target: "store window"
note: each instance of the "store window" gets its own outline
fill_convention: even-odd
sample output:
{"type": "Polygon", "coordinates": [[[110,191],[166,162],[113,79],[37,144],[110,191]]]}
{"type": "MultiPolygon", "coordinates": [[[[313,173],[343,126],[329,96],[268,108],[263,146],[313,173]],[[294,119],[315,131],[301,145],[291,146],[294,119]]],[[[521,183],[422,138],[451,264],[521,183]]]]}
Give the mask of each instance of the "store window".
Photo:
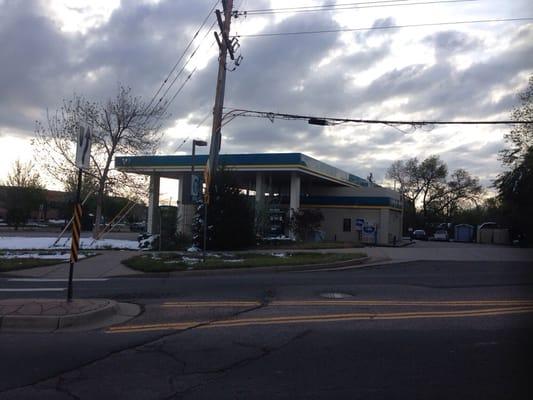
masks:
{"type": "Polygon", "coordinates": [[[343,221],[343,232],[351,232],[351,219],[349,218],[344,218],[343,221]]]}

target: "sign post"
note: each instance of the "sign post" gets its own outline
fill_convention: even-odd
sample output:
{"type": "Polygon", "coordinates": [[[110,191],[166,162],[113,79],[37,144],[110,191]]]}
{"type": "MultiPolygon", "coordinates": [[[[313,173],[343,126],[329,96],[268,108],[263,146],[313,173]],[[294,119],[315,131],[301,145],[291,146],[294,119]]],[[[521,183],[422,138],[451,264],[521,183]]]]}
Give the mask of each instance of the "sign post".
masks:
{"type": "Polygon", "coordinates": [[[76,151],[76,159],[75,163],[78,168],[78,176],[76,198],[74,205],[73,215],[70,263],[67,296],[67,302],[71,302],[73,289],[72,287],[74,263],[78,261],[78,257],[81,231],[82,204],[80,202],[81,192],[82,174],[84,169],[88,169],[90,164],[91,138],[91,129],[87,126],[80,126],[78,136],[76,151]]]}

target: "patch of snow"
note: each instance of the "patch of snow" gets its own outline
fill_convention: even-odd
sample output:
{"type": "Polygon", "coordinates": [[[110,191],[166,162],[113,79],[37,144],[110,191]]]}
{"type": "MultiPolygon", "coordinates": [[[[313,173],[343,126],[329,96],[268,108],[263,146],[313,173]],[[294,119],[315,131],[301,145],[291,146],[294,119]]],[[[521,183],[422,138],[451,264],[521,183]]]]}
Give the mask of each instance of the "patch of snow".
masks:
{"type": "Polygon", "coordinates": [[[190,264],[197,263],[199,262],[199,260],[198,258],[194,258],[188,257],[183,256],[182,258],[182,262],[183,261],[190,264]]]}
{"type": "Polygon", "coordinates": [[[188,248],[187,251],[188,252],[198,252],[202,250],[200,248],[195,246],[192,246],[188,248]]]}
{"type": "MultiPolygon", "coordinates": [[[[53,253],[49,254],[31,253],[8,253],[0,256],[1,259],[45,259],[56,260],[54,259],[61,260],[70,260],[70,253],[53,253]]],[[[86,255],[82,254],[78,254],[78,259],[86,258],[86,255]]]]}
{"type": "Polygon", "coordinates": [[[138,247],[144,250],[152,250],[152,248],[155,242],[159,237],[158,233],[153,235],[141,235],[141,239],[139,241],[138,247]]]}
{"type": "Polygon", "coordinates": [[[226,259],[221,261],[231,263],[237,263],[242,262],[245,260],[243,259],[226,259]]]}
{"type": "Polygon", "coordinates": [[[58,225],[62,225],[66,224],[66,220],[62,219],[50,219],[47,221],[49,224],[58,225]]]}
{"type": "MultiPolygon", "coordinates": [[[[54,249],[70,249],[70,239],[59,241],[57,245],[53,247],[53,243],[57,240],[53,237],[0,237],[0,249],[27,250],[41,250],[53,248],[54,249]]],[[[92,238],[82,238],[80,242],[80,249],[139,249],[138,241],[111,239],[103,239],[94,241],[92,238]]]]}
{"type": "Polygon", "coordinates": [[[280,253],[271,253],[272,256],[277,257],[284,258],[282,257],[286,257],[289,255],[286,253],[282,252],[280,253]]]}
{"type": "Polygon", "coordinates": [[[262,238],[262,240],[267,241],[295,241],[295,239],[285,235],[280,235],[276,236],[267,236],[262,238]]]}

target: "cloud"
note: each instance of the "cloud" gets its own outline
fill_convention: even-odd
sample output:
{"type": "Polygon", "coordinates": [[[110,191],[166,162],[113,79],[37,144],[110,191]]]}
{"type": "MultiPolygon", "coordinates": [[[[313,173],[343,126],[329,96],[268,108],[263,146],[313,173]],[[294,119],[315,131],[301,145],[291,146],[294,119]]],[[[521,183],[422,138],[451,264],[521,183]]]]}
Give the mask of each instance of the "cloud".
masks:
{"type": "Polygon", "coordinates": [[[424,43],[429,47],[433,47],[438,61],[446,61],[447,58],[454,55],[479,49],[484,44],[483,41],[464,32],[456,31],[443,31],[425,37],[422,41],[424,43]]]}
{"type": "MultiPolygon", "coordinates": [[[[317,35],[241,38],[242,65],[233,72],[228,72],[225,105],[253,109],[322,116],[418,119],[482,119],[506,116],[517,103],[517,91],[523,87],[533,69],[530,56],[533,52],[533,24],[489,26],[475,30],[463,28],[440,30],[418,36],[415,30],[377,30],[317,35]]],[[[149,100],[183,51],[213,3],[207,0],[183,3],[174,1],[144,2],[125,0],[106,18],[81,32],[64,32],[52,17],[48,2],[35,2],[34,7],[26,7],[23,1],[6,0],[0,10],[0,51],[3,56],[0,72],[0,138],[15,134],[31,136],[35,119],[44,119],[47,108],[53,110],[75,92],[96,100],[104,100],[114,94],[119,82],[132,88],[135,93],[149,100]]],[[[378,180],[384,177],[385,170],[395,159],[416,155],[422,158],[440,150],[452,169],[465,165],[484,176],[497,173],[500,167],[496,155],[499,146],[503,147],[501,129],[483,128],[462,139],[459,130],[450,128],[406,134],[387,126],[344,126],[323,128],[309,125],[303,121],[268,121],[248,118],[235,120],[224,128],[223,152],[299,151],[308,153],[363,177],[371,170],[378,180]]],[[[212,111],[217,71],[217,52],[211,32],[198,52],[208,62],[197,70],[171,105],[165,127],[186,126],[168,137],[175,142],[197,132],[187,130],[212,111]]],[[[239,31],[265,26],[263,32],[285,32],[344,28],[330,12],[291,14],[279,20],[274,16],[242,18],[239,22],[239,31]]],[[[364,25],[378,27],[404,23],[405,17],[388,8],[364,25]]],[[[195,57],[165,98],[172,96],[198,62],[195,57]]],[[[270,8],[270,2],[264,1],[252,8],[270,8]]],[[[163,149],[175,149],[176,143],[165,143],[163,149]]],[[[88,11],[81,7],[76,12],[83,14],[88,11]]],[[[408,13],[416,15],[414,6],[408,13]]]]}

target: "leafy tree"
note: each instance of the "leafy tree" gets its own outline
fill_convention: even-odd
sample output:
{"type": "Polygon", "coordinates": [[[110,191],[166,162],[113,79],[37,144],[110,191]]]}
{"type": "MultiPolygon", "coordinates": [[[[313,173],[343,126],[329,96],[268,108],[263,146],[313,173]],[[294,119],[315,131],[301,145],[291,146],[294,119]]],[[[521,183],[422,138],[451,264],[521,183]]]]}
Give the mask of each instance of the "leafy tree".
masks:
{"type": "Polygon", "coordinates": [[[24,225],[31,216],[32,212],[38,210],[45,200],[45,195],[44,188],[40,176],[32,162],[24,163],[17,160],[14,165],[5,182],[6,190],[5,197],[5,201],[7,212],[7,222],[18,229],[20,225],[24,225]]]}
{"type": "Polygon", "coordinates": [[[387,171],[387,177],[399,183],[399,189],[406,209],[405,222],[408,225],[419,225],[417,218],[417,203],[422,205],[424,223],[429,210],[428,198],[430,191],[443,182],[447,174],[447,167],[438,156],[431,156],[420,163],[416,157],[403,161],[395,161],[387,171]]]}
{"type": "Polygon", "coordinates": [[[312,237],[313,232],[320,228],[321,224],[324,219],[324,217],[321,211],[317,209],[299,209],[293,216],[291,222],[292,227],[298,238],[303,241],[308,240],[312,237]]]}
{"type": "MultiPolygon", "coordinates": [[[[254,244],[255,237],[254,226],[254,213],[248,198],[240,189],[231,172],[222,167],[216,173],[211,196],[211,201],[208,207],[208,228],[207,245],[208,249],[228,250],[248,247],[254,244]]],[[[200,203],[197,209],[197,213],[193,221],[193,239],[196,245],[201,248],[203,245],[203,231],[204,205],[200,203]]]]}
{"type": "MultiPolygon", "coordinates": [[[[500,152],[501,159],[507,170],[498,176],[494,184],[498,191],[498,197],[501,203],[503,212],[508,216],[511,226],[519,233],[526,236],[527,241],[532,245],[533,241],[533,126],[531,122],[518,125],[503,137],[509,146],[500,152]]],[[[533,74],[529,79],[528,87],[520,96],[521,104],[515,108],[512,114],[513,119],[533,122],[533,74]]]]}
{"type": "Polygon", "coordinates": [[[491,197],[485,199],[480,203],[473,206],[460,209],[454,214],[453,222],[457,224],[464,224],[479,225],[484,222],[496,222],[497,224],[504,225],[506,224],[506,218],[502,211],[501,203],[497,197],[491,197]]]}
{"type": "Polygon", "coordinates": [[[422,209],[424,221],[428,221],[428,213],[430,209],[432,209],[436,201],[440,200],[445,194],[445,190],[443,188],[448,171],[446,164],[437,156],[430,156],[423,161],[418,167],[416,171],[416,179],[419,185],[422,203],[422,209]]]}
{"type": "MultiPolygon", "coordinates": [[[[137,197],[146,192],[146,181],[139,177],[132,177],[112,169],[113,160],[116,154],[153,154],[157,148],[161,138],[158,122],[164,115],[164,109],[158,105],[147,104],[138,97],[133,96],[130,88],[120,87],[115,97],[103,102],[92,102],[82,96],[74,95],[72,99],[64,101],[62,106],[54,115],[49,115],[45,124],[38,122],[36,130],[37,137],[33,143],[43,165],[50,174],[61,182],[65,182],[65,176],[72,176],[72,171],[76,171],[75,160],[75,145],[80,124],[86,124],[92,127],[93,133],[91,159],[91,168],[85,172],[86,177],[96,183],[96,212],[95,221],[101,221],[104,199],[106,195],[116,195],[131,196],[133,192],[137,197]]],[[[97,236],[101,225],[96,223],[92,236],[97,236]]]]}
{"type": "Polygon", "coordinates": [[[405,221],[407,225],[429,224],[431,220],[444,219],[450,219],[459,210],[477,202],[483,193],[483,189],[477,178],[473,177],[464,169],[458,169],[453,172],[448,181],[448,166],[437,156],[433,155],[420,162],[415,158],[405,161],[395,161],[387,171],[387,177],[399,183],[401,196],[406,200],[407,211],[405,221]],[[417,207],[420,207],[420,212],[421,221],[417,221],[417,207]]]}
{"type": "Polygon", "coordinates": [[[503,212],[508,216],[510,224],[516,232],[526,236],[529,243],[533,244],[533,165],[533,148],[532,146],[524,156],[522,162],[512,169],[501,174],[496,181],[500,199],[502,204],[503,212]]]}
{"type": "Polygon", "coordinates": [[[508,147],[507,147],[500,152],[500,157],[505,167],[512,169],[517,167],[524,162],[530,152],[533,145],[533,75],[529,77],[528,87],[519,96],[522,103],[513,110],[511,119],[519,121],[528,121],[531,123],[518,124],[508,133],[504,135],[504,139],[508,147]]]}
{"type": "Polygon", "coordinates": [[[465,169],[458,169],[451,174],[451,179],[443,184],[436,185],[425,202],[430,205],[433,215],[442,216],[449,221],[459,210],[470,207],[472,204],[476,205],[483,193],[483,189],[479,182],[478,178],[471,176],[465,169]]]}

